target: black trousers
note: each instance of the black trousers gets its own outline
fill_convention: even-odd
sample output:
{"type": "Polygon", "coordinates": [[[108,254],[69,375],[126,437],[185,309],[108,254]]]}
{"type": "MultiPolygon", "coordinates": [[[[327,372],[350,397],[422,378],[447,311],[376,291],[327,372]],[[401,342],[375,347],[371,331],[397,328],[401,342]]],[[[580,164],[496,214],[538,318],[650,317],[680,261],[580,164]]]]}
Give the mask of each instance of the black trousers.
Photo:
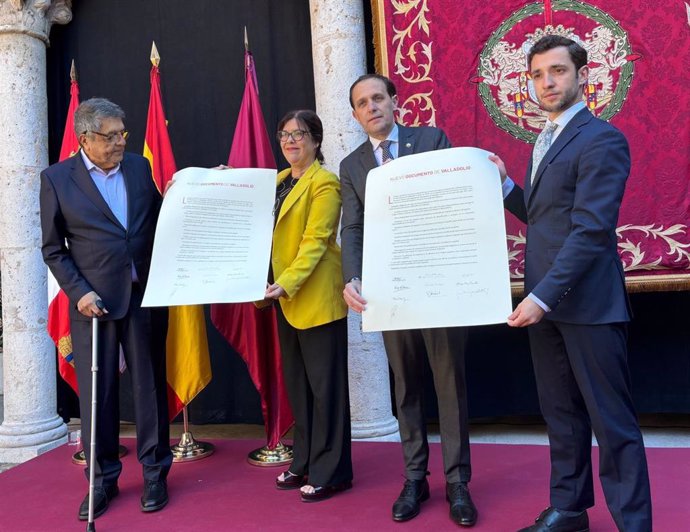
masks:
{"type": "Polygon", "coordinates": [[[110,486],[116,483],[122,468],[118,455],[120,420],[119,413],[119,346],[122,346],[128,370],[131,374],[137,438],[137,457],[143,468],[143,475],[146,480],[160,480],[165,479],[172,463],[172,455],[170,450],[165,351],[167,324],[167,309],[141,308],[142,290],[135,282],[128,312],[122,319],[99,321],[99,334],[96,448],[95,462],[90,455],[91,413],[91,369],[92,321],[72,320],[71,329],[80,402],[82,440],[88,465],[95,467],[95,485],[100,486],[110,486]]]}
{"type": "Polygon", "coordinates": [[[424,409],[424,359],[428,357],[438,401],[441,444],[446,482],[469,482],[471,478],[470,447],[469,442],[467,396],[465,377],[465,346],[467,338],[467,329],[454,327],[383,332],[384,343],[389,363],[394,375],[397,412],[402,444],[406,478],[419,481],[425,477],[428,466],[429,450],[424,409]]]}
{"type": "Polygon", "coordinates": [[[627,328],[625,324],[579,325],[543,320],[528,329],[541,410],[546,421],[550,443],[551,463],[550,497],[552,506],[562,510],[581,511],[594,505],[591,453],[592,430],[598,442],[600,453],[599,474],[608,507],[619,531],[648,532],[652,530],[651,499],[645,451],[631,396],[627,356],[627,328]]]}
{"type": "Polygon", "coordinates": [[[316,486],[332,486],[352,481],[350,410],[348,378],[347,347],[347,322],[345,318],[319,326],[302,330],[292,327],[287,321],[278,303],[276,311],[286,389],[295,420],[293,448],[293,461],[290,467],[292,474],[309,475],[309,484],[316,486]]]}

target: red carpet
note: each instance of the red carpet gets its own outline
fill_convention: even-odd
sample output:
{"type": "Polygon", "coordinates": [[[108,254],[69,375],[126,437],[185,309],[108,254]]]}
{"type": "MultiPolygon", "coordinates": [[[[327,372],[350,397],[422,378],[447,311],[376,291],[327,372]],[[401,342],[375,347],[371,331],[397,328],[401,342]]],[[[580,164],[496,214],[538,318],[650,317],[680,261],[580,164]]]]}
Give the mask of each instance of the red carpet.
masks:
{"type": "MultiPolygon", "coordinates": [[[[281,469],[254,467],[245,462],[247,453],[263,444],[257,440],[216,441],[217,453],[202,461],[174,465],[169,478],[170,503],[163,511],[145,515],[138,509],[142,483],[140,468],[132,451],[125,457],[119,495],[112,503],[106,514],[96,520],[97,531],[246,531],[257,530],[306,531],[459,530],[448,518],[439,444],[433,444],[430,468],[431,499],[422,506],[421,515],[407,523],[394,523],[390,518],[390,508],[403,483],[400,444],[356,442],[353,446],[355,478],[354,488],[327,501],[308,504],[300,502],[297,491],[276,491],[272,482],[281,469]]],[[[476,444],[472,447],[473,467],[472,495],[480,513],[479,522],[472,530],[480,532],[509,532],[526,525],[548,504],[548,448],[544,446],[476,444]]],[[[70,463],[73,447],[63,446],[0,475],[0,531],[66,531],[85,530],[85,523],[77,521],[77,509],[88,487],[82,469],[70,463]]],[[[690,531],[690,449],[648,449],[654,506],[655,531],[690,531]]],[[[596,506],[590,512],[591,532],[616,531],[597,483],[596,506]]]]}

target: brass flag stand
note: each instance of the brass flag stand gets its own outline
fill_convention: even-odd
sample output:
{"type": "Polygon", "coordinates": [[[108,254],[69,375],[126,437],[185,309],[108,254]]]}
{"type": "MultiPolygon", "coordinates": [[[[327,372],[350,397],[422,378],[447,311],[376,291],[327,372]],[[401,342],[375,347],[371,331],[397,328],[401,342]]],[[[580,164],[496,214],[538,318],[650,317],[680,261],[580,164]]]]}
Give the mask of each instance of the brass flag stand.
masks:
{"type": "MultiPolygon", "coordinates": [[[[85,452],[84,452],[83,448],[72,455],[72,463],[76,465],[86,466],[85,452]]],[[[119,444],[118,454],[119,458],[123,457],[129,452],[126,446],[119,444]]]]}
{"type": "Polygon", "coordinates": [[[196,441],[189,429],[188,422],[188,415],[187,406],[185,405],[182,410],[183,414],[183,433],[181,436],[180,442],[171,448],[173,456],[173,462],[186,462],[198,460],[205,458],[213,454],[215,449],[213,445],[207,442],[196,441]]]}
{"type": "Polygon", "coordinates": [[[293,453],[292,446],[286,445],[279,441],[277,445],[272,451],[267,445],[257,449],[249,453],[247,459],[250,464],[263,467],[282,466],[291,463],[293,459],[293,453]]]}

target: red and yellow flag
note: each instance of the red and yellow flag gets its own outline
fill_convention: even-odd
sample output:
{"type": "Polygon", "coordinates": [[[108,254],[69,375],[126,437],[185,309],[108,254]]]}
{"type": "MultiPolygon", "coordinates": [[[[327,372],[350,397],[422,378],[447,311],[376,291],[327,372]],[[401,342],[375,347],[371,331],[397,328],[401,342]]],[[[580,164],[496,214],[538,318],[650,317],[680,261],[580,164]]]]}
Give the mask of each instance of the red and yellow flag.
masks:
{"type": "MultiPolygon", "coordinates": [[[[211,368],[203,307],[199,305],[170,307],[167,341],[167,367],[168,401],[171,420],[211,381],[211,368]]],[[[160,192],[165,191],[165,186],[177,170],[167,128],[160,90],[159,56],[154,43],[151,58],[153,64],[150,75],[151,87],[143,154],[150,162],[154,181],[160,192]]]]}
{"type": "MultiPolygon", "coordinates": [[[[48,310],[47,331],[58,349],[58,368],[61,376],[78,395],[78,388],[72,350],[71,331],[69,316],[69,300],[65,292],[61,289],[49,269],[47,275],[48,299],[48,310]]],[[[76,154],[79,150],[79,144],[74,128],[74,113],[79,104],[79,89],[73,62],[70,74],[71,79],[70,100],[61,147],[59,158],[60,162],[76,154]]]]}

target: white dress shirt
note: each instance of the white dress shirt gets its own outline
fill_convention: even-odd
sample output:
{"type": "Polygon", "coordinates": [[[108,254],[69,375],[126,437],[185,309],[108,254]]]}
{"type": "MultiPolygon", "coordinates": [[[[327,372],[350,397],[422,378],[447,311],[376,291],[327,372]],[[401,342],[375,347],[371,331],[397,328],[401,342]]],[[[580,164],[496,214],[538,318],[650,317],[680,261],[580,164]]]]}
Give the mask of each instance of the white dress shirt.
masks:
{"type": "MultiPolygon", "coordinates": [[[[399,152],[399,129],[397,124],[394,124],[393,128],[385,140],[392,141],[389,148],[393,159],[397,159],[399,152]]],[[[374,153],[378,166],[381,166],[382,162],[382,150],[380,146],[382,141],[369,136],[369,139],[373,147],[374,153]]]]}

